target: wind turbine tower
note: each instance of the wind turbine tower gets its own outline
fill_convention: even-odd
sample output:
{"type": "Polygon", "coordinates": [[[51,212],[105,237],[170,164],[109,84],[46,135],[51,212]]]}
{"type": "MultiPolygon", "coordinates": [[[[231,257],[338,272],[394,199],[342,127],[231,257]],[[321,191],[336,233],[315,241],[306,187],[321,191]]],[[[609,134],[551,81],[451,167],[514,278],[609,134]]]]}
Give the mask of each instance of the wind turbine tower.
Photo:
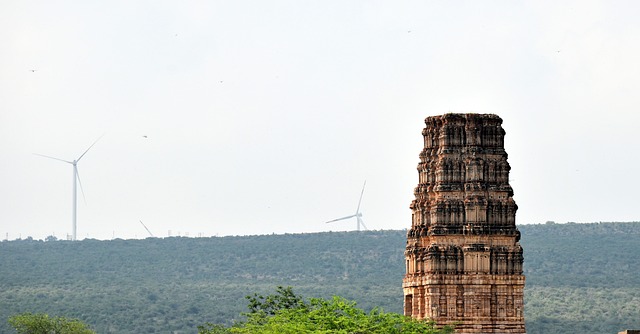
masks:
{"type": "Polygon", "coordinates": [[[34,153],[36,155],[60,161],[71,164],[73,167],[72,195],[72,240],[76,242],[77,236],[77,183],[80,183],[80,188],[84,198],[84,193],[80,179],[78,171],[77,164],[88,151],[100,140],[101,136],[83,153],[76,159],[72,161],[65,160],[58,158],[40,154],[34,153]]]}
{"type": "Polygon", "coordinates": [[[366,230],[368,229],[367,228],[364,223],[361,217],[362,217],[362,213],[360,211],[360,207],[364,191],[366,184],[366,179],[365,181],[362,188],[362,189],[357,208],[355,214],[340,218],[328,221],[325,223],[330,223],[343,220],[349,219],[355,217],[357,221],[357,231],[361,231],[361,226],[366,230]]]}

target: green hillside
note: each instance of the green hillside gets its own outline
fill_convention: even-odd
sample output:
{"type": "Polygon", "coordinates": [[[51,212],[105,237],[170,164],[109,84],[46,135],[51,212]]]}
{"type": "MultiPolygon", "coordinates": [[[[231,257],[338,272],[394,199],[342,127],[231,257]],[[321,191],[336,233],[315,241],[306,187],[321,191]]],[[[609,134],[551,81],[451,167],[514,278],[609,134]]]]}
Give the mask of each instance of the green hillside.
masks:
{"type": "Polygon", "coordinates": [[[525,291],[525,317],[529,334],[566,333],[617,333],[625,329],[640,329],[640,222],[628,223],[564,224],[524,225],[519,227],[523,236],[521,242],[525,251],[525,273],[527,280],[525,291]]]}
{"type": "MultiPolygon", "coordinates": [[[[12,333],[5,320],[12,314],[23,312],[43,312],[77,318],[89,324],[100,333],[196,333],[196,326],[206,322],[230,323],[245,311],[246,301],[243,296],[256,292],[271,293],[277,285],[294,287],[296,292],[306,297],[328,297],[338,295],[357,301],[361,308],[383,307],[386,311],[402,312],[401,282],[404,270],[405,231],[367,231],[355,232],[200,238],[176,238],[108,241],[86,240],[77,242],[20,240],[0,242],[0,333],[12,333]]],[[[525,294],[525,315],[529,334],[546,334],[574,332],[589,333],[614,333],[627,328],[640,328],[640,235],[640,222],[627,223],[521,225],[527,283],[525,294]]]]}

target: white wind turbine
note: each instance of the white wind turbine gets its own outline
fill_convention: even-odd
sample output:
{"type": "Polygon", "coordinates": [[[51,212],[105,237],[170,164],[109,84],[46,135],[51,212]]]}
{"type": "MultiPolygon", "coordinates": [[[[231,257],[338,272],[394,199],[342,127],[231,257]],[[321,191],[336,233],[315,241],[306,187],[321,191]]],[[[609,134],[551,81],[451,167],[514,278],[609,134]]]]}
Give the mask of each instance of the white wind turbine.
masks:
{"type": "Polygon", "coordinates": [[[357,231],[361,231],[360,230],[361,225],[366,231],[368,229],[367,228],[364,223],[361,217],[362,217],[362,213],[360,211],[360,207],[364,191],[366,185],[366,181],[365,179],[361,193],[358,204],[355,214],[340,218],[328,221],[325,223],[330,223],[343,220],[349,219],[355,217],[356,217],[357,221],[357,231]]]}
{"type": "Polygon", "coordinates": [[[77,167],[77,163],[81,160],[80,159],[103,137],[101,136],[81,155],[76,159],[72,161],[65,160],[58,158],[40,154],[34,153],[36,155],[60,161],[68,163],[73,166],[73,175],[72,208],[72,240],[76,242],[77,232],[77,186],[76,179],[80,186],[81,190],[84,199],[84,192],[81,183],[77,167]]]}

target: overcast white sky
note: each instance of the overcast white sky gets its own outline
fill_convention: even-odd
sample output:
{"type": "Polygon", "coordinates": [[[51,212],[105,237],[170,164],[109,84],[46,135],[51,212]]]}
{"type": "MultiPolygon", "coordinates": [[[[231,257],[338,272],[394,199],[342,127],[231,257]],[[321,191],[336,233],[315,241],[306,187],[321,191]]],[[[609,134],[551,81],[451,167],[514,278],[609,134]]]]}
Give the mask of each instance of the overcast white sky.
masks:
{"type": "Polygon", "coordinates": [[[87,203],[78,195],[78,238],[140,238],[149,236],[138,220],[142,220],[155,235],[235,235],[355,230],[356,220],[324,224],[327,220],[355,213],[362,184],[367,181],[361,208],[368,229],[401,229],[410,227],[410,204],[418,178],[417,168],[425,117],[451,112],[495,113],[503,118],[519,223],[622,221],[640,221],[638,164],[640,159],[638,135],[640,93],[640,1],[263,1],[44,1],[6,0],[0,3],[0,239],[64,237],[71,232],[72,165],[32,155],[38,153],[69,160],[77,159],[102,133],[107,133],[78,163],[87,203]]]}

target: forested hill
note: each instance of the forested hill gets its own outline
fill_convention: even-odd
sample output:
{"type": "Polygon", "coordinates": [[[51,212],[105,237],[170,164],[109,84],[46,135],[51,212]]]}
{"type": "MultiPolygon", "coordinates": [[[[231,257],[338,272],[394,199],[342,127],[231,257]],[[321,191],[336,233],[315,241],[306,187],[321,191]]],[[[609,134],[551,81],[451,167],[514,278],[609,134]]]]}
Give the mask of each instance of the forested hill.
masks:
{"type": "MultiPolygon", "coordinates": [[[[196,326],[206,322],[229,323],[245,310],[245,294],[273,292],[277,285],[292,286],[296,292],[307,297],[339,295],[357,301],[365,310],[378,305],[388,311],[402,312],[401,284],[404,268],[405,231],[365,231],[354,232],[201,238],[174,238],[135,240],[36,241],[32,240],[6,241],[0,243],[0,333],[12,333],[6,322],[7,316],[22,312],[40,312],[79,318],[101,333],[196,333],[196,326]]],[[[574,332],[587,333],[614,333],[629,328],[640,328],[640,222],[624,223],[521,225],[527,281],[525,293],[525,312],[528,334],[546,334],[574,332]]]]}

